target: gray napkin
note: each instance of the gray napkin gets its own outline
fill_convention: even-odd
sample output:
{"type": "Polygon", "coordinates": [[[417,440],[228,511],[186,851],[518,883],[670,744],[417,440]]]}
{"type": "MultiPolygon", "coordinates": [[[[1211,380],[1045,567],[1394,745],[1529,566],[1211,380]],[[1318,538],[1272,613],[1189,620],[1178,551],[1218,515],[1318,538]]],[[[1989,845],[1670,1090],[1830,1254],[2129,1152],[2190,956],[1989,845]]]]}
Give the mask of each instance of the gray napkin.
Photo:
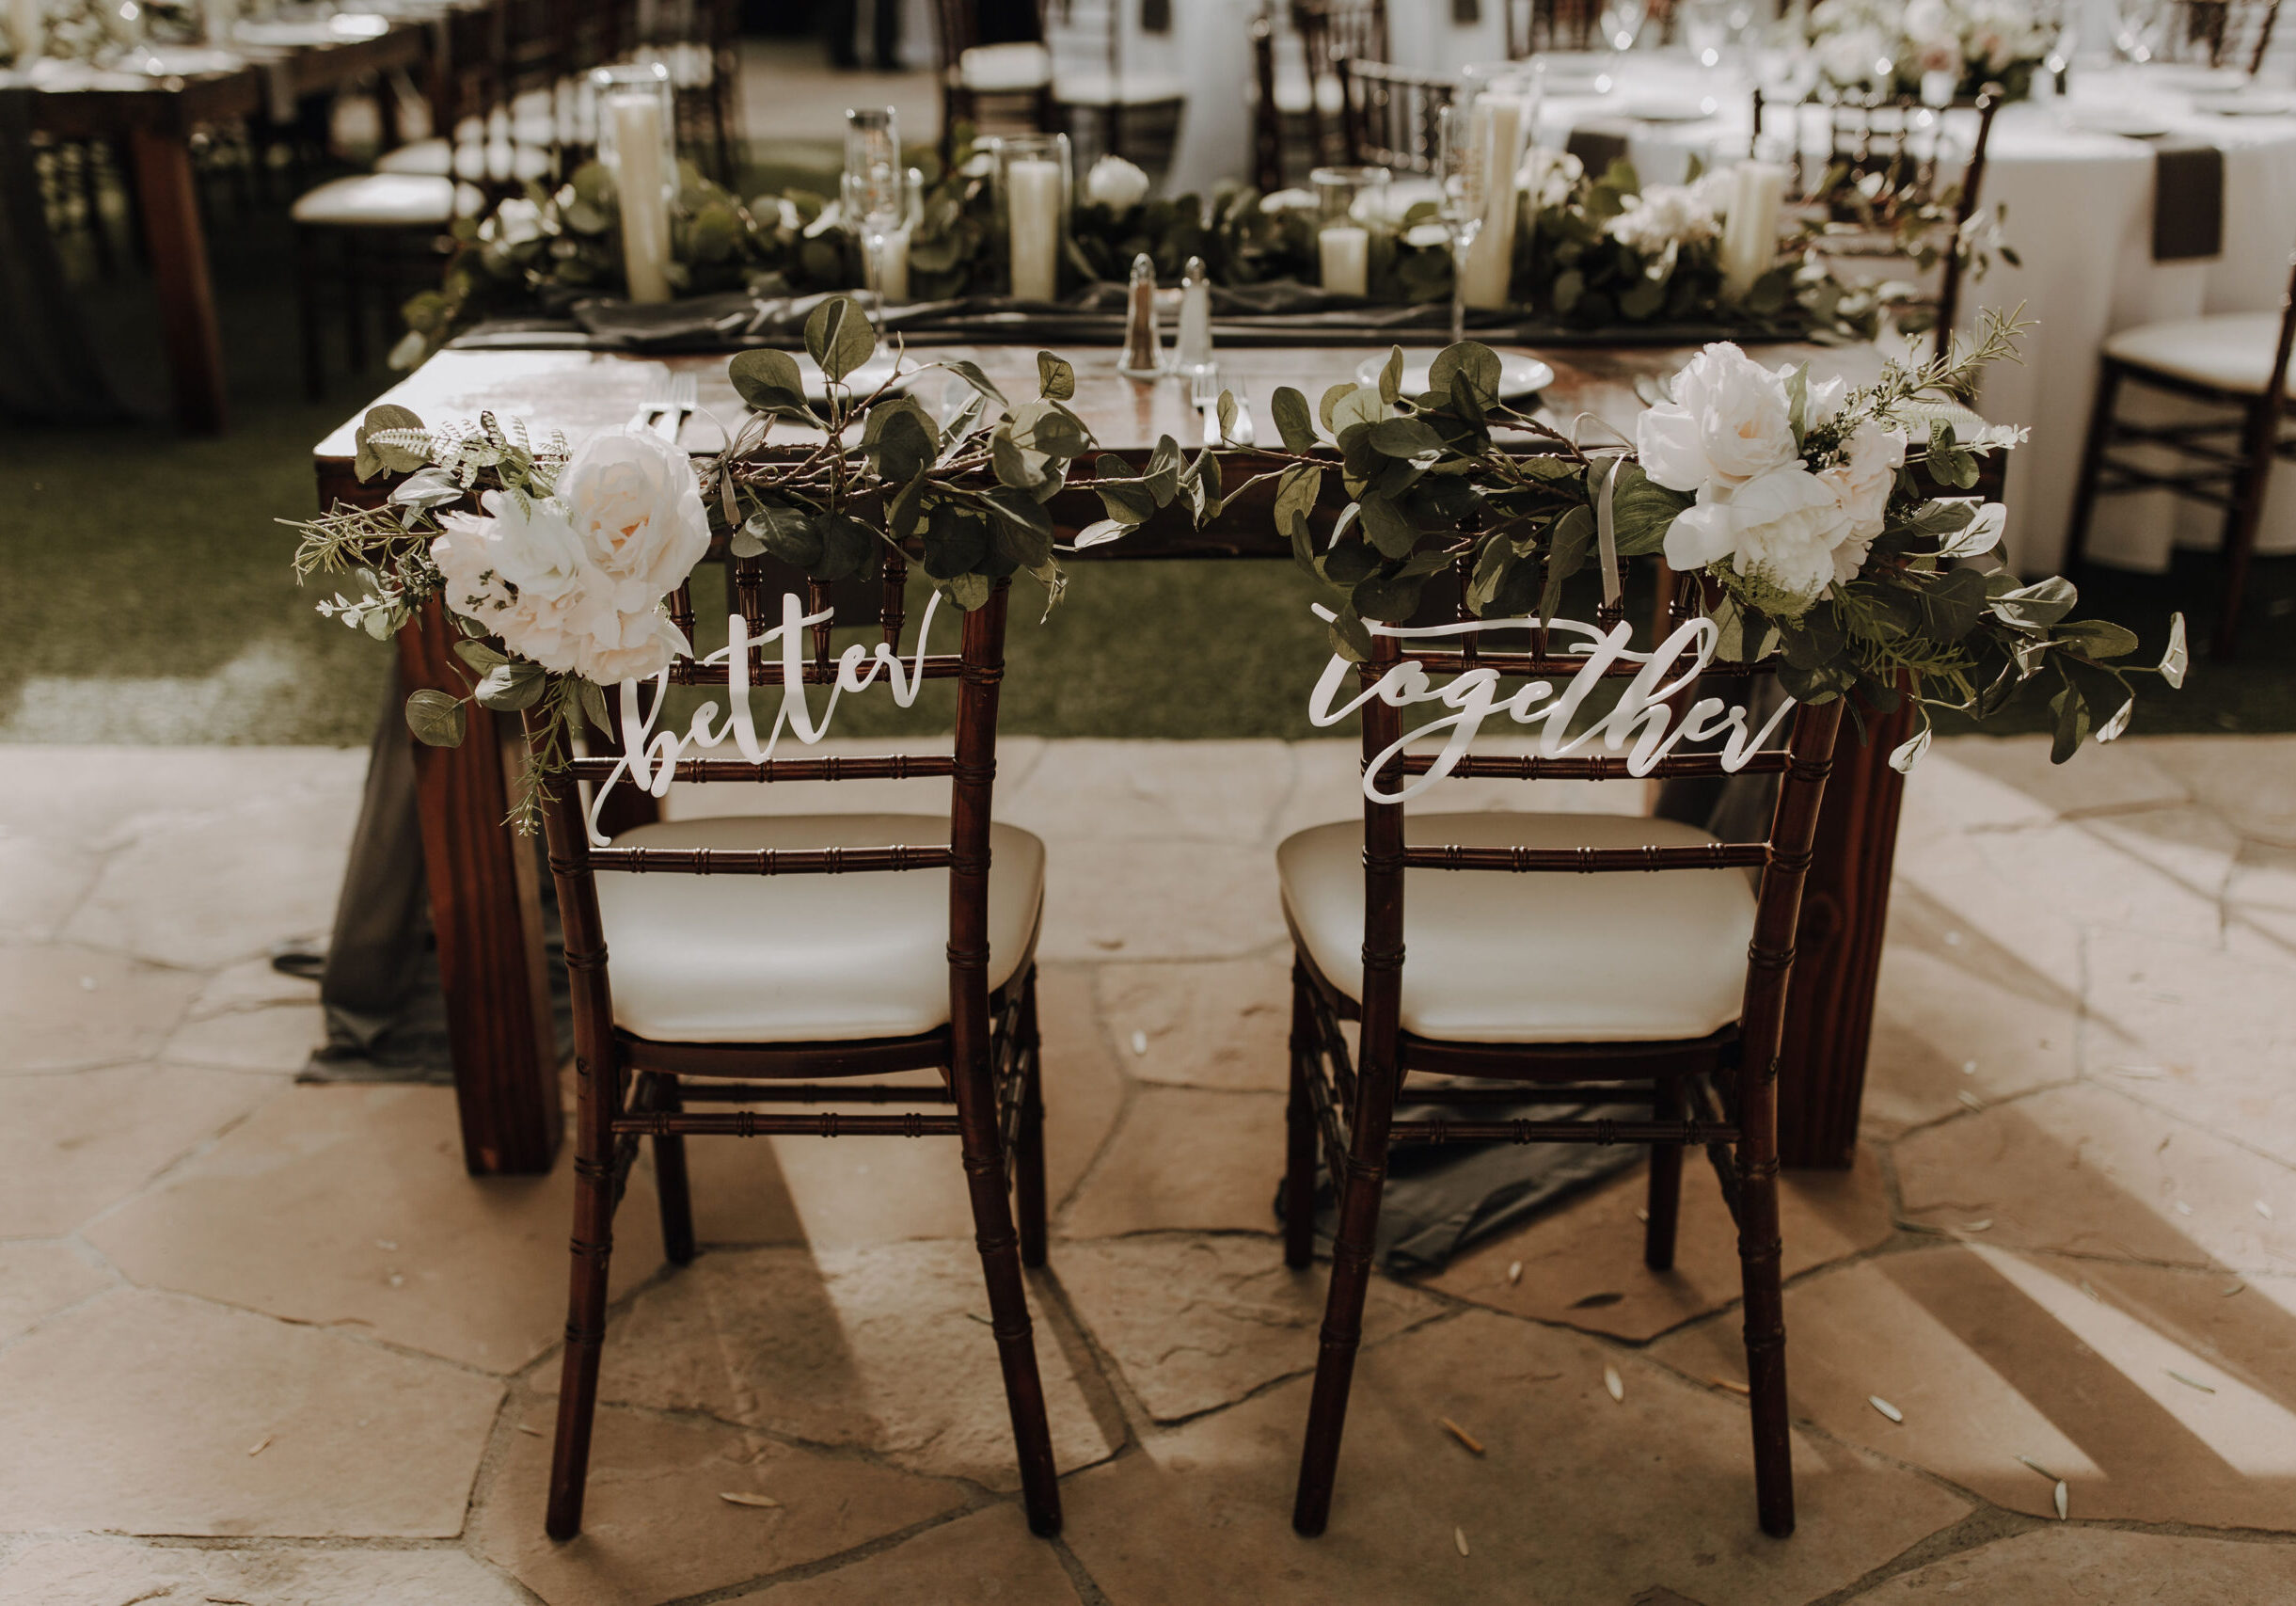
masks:
{"type": "Polygon", "coordinates": [[[1587,174],[1599,177],[1616,161],[1629,158],[1630,142],[1626,135],[1610,130],[1588,126],[1574,128],[1566,142],[1567,152],[1579,158],[1587,174]]]}
{"type": "Polygon", "coordinates": [[[2219,147],[2204,141],[2179,138],[2153,141],[2156,173],[2152,253],[2155,260],[2164,262],[2214,258],[2222,254],[2224,220],[2224,154],[2219,147]]]}

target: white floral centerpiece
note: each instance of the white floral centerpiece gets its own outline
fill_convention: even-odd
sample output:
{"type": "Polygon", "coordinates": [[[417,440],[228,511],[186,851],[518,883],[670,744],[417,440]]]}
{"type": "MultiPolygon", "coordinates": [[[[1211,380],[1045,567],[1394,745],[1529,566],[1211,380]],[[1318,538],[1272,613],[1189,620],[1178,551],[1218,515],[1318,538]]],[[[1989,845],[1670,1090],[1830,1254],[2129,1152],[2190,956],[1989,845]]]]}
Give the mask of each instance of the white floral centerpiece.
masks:
{"type": "Polygon", "coordinates": [[[1835,87],[1922,95],[1926,80],[1950,82],[1955,97],[1971,97],[1988,85],[2000,85],[2008,99],[2025,99],[2053,37],[2031,0],[1820,0],[1809,15],[1810,35],[1821,75],[1835,87]]]}

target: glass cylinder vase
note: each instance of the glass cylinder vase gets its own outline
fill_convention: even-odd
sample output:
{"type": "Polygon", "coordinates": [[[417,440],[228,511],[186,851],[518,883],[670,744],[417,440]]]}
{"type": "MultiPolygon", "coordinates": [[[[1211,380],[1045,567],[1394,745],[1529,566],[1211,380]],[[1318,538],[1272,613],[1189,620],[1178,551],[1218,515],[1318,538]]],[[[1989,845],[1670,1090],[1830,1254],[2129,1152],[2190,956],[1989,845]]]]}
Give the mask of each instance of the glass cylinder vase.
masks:
{"type": "Polygon", "coordinates": [[[1317,201],[1319,265],[1322,288],[1331,294],[1360,297],[1368,294],[1371,223],[1385,218],[1385,199],[1391,174],[1385,167],[1337,166],[1313,168],[1309,181],[1317,201]]]}
{"type": "Polygon", "coordinates": [[[995,141],[995,201],[1005,234],[1009,269],[1008,293],[1016,299],[1043,302],[1057,300],[1061,246],[1068,231],[1071,192],[1070,146],[1066,135],[1054,133],[1007,136],[995,141]]]}
{"type": "Polygon", "coordinates": [[[597,100],[600,160],[613,177],[619,213],[628,299],[637,304],[670,300],[671,208],[678,188],[673,87],[668,68],[659,62],[621,64],[595,69],[589,77],[597,100]]]}

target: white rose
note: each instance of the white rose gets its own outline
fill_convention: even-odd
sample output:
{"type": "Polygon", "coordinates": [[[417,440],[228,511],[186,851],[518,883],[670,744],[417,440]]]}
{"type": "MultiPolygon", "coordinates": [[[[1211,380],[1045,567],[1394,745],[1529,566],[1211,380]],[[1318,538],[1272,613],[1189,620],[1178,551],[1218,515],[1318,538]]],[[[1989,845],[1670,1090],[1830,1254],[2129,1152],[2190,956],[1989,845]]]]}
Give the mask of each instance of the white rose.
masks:
{"type": "Polygon", "coordinates": [[[1903,463],[1907,441],[1903,431],[1888,430],[1868,420],[1845,442],[1842,460],[1816,475],[1834,497],[1845,522],[1845,537],[1835,551],[1837,580],[1846,581],[1858,573],[1873,539],[1880,533],[1897,469],[1903,463]]]}
{"type": "Polygon", "coordinates": [[[690,460],[685,452],[653,433],[617,433],[594,437],[582,444],[560,474],[554,500],[562,504],[584,556],[612,606],[624,613],[647,610],[686,579],[706,551],[710,529],[690,460]]]}
{"type": "Polygon", "coordinates": [[[1797,464],[1772,470],[1727,493],[1702,497],[1700,504],[1679,517],[1669,532],[1665,547],[1668,562],[1678,569],[1697,568],[1725,559],[1752,587],[1759,604],[1794,617],[1808,610],[1836,580],[1834,552],[1846,534],[1847,524],[1831,488],[1797,464]]]}
{"type": "Polygon", "coordinates": [[[1577,155],[1535,145],[1528,149],[1517,173],[1518,188],[1530,197],[1534,210],[1562,206],[1569,201],[1584,176],[1584,165],[1577,155]]]}
{"type": "Polygon", "coordinates": [[[1287,211],[1312,211],[1319,205],[1316,197],[1308,190],[1297,188],[1287,188],[1269,193],[1261,198],[1259,204],[1262,214],[1273,215],[1287,211]]]}
{"type": "Polygon", "coordinates": [[[1671,246],[1712,238],[1718,231],[1717,217],[1701,194],[1687,185],[1650,185],[1638,197],[1623,197],[1624,210],[1610,220],[1606,229],[1612,237],[1646,255],[1656,255],[1671,246]]]}
{"type": "Polygon", "coordinates": [[[547,500],[521,505],[495,491],[483,497],[483,516],[453,511],[439,516],[444,533],[434,540],[430,554],[445,580],[446,605],[499,635],[513,652],[560,673],[573,668],[578,614],[587,600],[581,543],[562,509],[547,500]]]}
{"type": "Polygon", "coordinates": [[[504,246],[515,246],[540,238],[544,231],[540,209],[530,199],[514,197],[503,200],[497,209],[492,219],[492,237],[504,246]]]}
{"type": "Polygon", "coordinates": [[[1734,343],[1718,342],[1706,346],[1673,380],[1673,401],[1650,407],[1637,421],[1637,453],[1646,473],[1663,486],[1685,492],[1727,491],[1797,460],[1783,376],[1757,364],[1734,343]]]}
{"type": "Polygon", "coordinates": [[[575,658],[575,670],[600,687],[657,676],[676,657],[690,650],[686,639],[657,608],[623,612],[603,610],[584,620],[575,658]]]}
{"type": "Polygon", "coordinates": [[[1102,155],[1088,171],[1085,186],[1087,199],[1119,213],[1138,204],[1146,196],[1149,187],[1149,179],[1143,169],[1118,155],[1102,155]]]}

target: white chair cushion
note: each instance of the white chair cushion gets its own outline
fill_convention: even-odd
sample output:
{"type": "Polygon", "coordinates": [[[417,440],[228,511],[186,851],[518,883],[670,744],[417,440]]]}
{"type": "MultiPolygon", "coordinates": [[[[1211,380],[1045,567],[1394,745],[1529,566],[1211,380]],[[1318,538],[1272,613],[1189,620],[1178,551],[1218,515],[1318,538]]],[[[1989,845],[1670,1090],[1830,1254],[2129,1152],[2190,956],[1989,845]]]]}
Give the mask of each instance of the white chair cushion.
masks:
{"type": "MultiPolygon", "coordinates": [[[[2103,344],[2106,354],[2132,365],[2231,391],[2260,394],[2268,380],[2278,335],[2280,316],[2276,311],[2218,315],[2138,326],[2111,335],[2103,344]]],[[[2296,397],[2296,374],[2292,374],[2288,394],[2296,397]]]]}
{"type": "MultiPolygon", "coordinates": [[[[1407,870],[1401,1019],[1404,1030],[1428,1039],[1465,1042],[1673,1042],[1706,1037],[1739,1018],[1756,904],[1750,880],[1743,870],[1527,872],[1407,870]]],[[[1276,850],[1285,913],[1316,968],[1350,997],[1361,1000],[1364,894],[1361,821],[1344,821],[1295,833],[1276,850]]],[[[1413,845],[1627,848],[1703,844],[1715,838],[1689,824],[1628,816],[1485,813],[1405,815],[1406,840],[1413,845]]]]}
{"type": "Polygon", "coordinates": [[[546,150],[498,140],[482,145],[474,141],[450,147],[445,140],[424,140],[408,144],[379,155],[374,164],[375,172],[444,177],[451,173],[467,181],[524,182],[542,179],[549,172],[550,155],[546,150]]]}
{"type": "Polygon", "coordinates": [[[957,72],[958,83],[967,89],[989,93],[1031,91],[1045,87],[1052,79],[1052,56],[1046,46],[1032,41],[977,46],[960,53],[957,72]]]}
{"type": "Polygon", "coordinates": [[[1323,115],[1338,115],[1344,107],[1344,94],[1336,74],[1327,74],[1311,81],[1303,65],[1279,63],[1275,76],[1274,96],[1277,110],[1288,115],[1304,115],[1312,105],[1323,115]]]}
{"type": "MultiPolygon", "coordinates": [[[[602,871],[596,879],[610,957],[610,978],[617,1025],[641,1038],[661,1042],[794,1042],[911,1036],[949,1022],[949,871],[914,870],[770,876],[602,871]]],[[[643,826],[616,838],[616,847],[762,850],[948,844],[947,816],[851,815],[720,818],[643,826]]],[[[992,825],[988,983],[992,990],[1009,980],[1030,947],[1041,913],[1045,852],[1041,840],[1018,827],[992,825]]]]}
{"type": "Polygon", "coordinates": [[[375,158],[374,171],[438,177],[445,177],[452,171],[455,147],[447,138],[435,137],[412,141],[383,152],[375,158]]]}
{"type": "Polygon", "coordinates": [[[380,228],[444,225],[455,215],[456,189],[446,177],[378,172],[331,180],[300,196],[292,206],[292,216],[298,224],[380,228]]]}
{"type": "Polygon", "coordinates": [[[1053,96],[1061,103],[1086,107],[1140,106],[1180,103],[1187,98],[1187,88],[1179,79],[1168,75],[1131,72],[1113,79],[1103,71],[1056,74],[1053,96]]]}

